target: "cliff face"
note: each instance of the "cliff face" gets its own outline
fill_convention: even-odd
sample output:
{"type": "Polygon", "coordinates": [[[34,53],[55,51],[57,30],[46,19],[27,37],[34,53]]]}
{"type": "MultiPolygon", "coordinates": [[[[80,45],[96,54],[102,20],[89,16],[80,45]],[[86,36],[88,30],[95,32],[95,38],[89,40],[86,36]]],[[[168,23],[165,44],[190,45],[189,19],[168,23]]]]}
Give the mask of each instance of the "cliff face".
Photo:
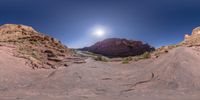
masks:
{"type": "Polygon", "coordinates": [[[124,39],[114,38],[108,38],[110,39],[106,39],[102,41],[98,42],[93,45],[89,47],[86,47],[80,50],[82,50],[89,51],[95,53],[104,55],[110,57],[121,57],[134,56],[142,54],[145,52],[148,52],[154,50],[154,48],[153,48],[147,44],[144,44],[140,41],[136,41],[124,39]]]}
{"type": "Polygon", "coordinates": [[[0,44],[2,45],[11,46],[15,48],[17,52],[15,55],[19,57],[25,58],[29,60],[30,60],[30,65],[34,68],[55,68],[59,61],[68,56],[74,55],[73,54],[73,52],[65,46],[61,44],[61,42],[51,37],[38,32],[31,27],[22,25],[9,24],[5,24],[5,25],[0,26],[0,44]]]}

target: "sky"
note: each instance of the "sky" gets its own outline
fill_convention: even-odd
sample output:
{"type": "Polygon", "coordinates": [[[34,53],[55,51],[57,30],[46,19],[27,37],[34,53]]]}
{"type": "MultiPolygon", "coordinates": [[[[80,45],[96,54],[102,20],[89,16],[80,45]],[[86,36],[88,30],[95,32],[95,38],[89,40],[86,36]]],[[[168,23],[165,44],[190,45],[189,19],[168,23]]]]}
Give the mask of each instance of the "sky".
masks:
{"type": "Polygon", "coordinates": [[[0,24],[5,24],[9,23],[16,24],[21,24],[31,26],[35,29],[40,32],[58,39],[64,44],[71,48],[79,48],[89,46],[98,41],[108,38],[125,38],[135,40],[140,40],[153,46],[158,47],[171,44],[175,44],[181,42],[184,38],[184,34],[190,34],[192,30],[196,27],[200,26],[200,1],[196,0],[0,0],[0,24]],[[106,34],[100,37],[93,34],[95,29],[100,28],[104,30],[106,34]]]}

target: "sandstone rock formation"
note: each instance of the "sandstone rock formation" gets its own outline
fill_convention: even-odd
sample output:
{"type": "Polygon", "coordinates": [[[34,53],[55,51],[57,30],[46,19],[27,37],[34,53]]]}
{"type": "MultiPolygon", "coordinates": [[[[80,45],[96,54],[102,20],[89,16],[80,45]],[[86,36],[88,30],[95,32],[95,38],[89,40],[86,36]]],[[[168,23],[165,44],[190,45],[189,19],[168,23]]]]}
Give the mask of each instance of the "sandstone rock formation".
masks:
{"type": "Polygon", "coordinates": [[[56,68],[57,64],[58,64],[66,57],[72,56],[73,54],[72,50],[61,44],[61,42],[51,37],[40,33],[35,30],[31,27],[22,25],[9,24],[5,24],[5,25],[0,26],[0,44],[2,45],[11,46],[17,50],[18,52],[14,55],[16,56],[28,59],[30,61],[29,63],[32,67],[33,68],[56,68]]]}
{"type": "Polygon", "coordinates": [[[199,34],[200,34],[200,27],[198,27],[194,29],[193,28],[192,35],[199,34]]]}
{"type": "Polygon", "coordinates": [[[185,37],[184,41],[180,44],[182,45],[191,46],[196,46],[200,45],[200,27],[198,27],[194,29],[193,30],[191,34],[191,35],[186,34],[185,37]]]}
{"type": "Polygon", "coordinates": [[[128,39],[112,38],[108,38],[110,39],[106,39],[102,41],[98,42],[93,45],[89,47],[86,47],[80,50],[83,50],[95,53],[104,55],[110,57],[121,57],[134,56],[142,54],[145,52],[149,52],[153,50],[154,50],[154,48],[147,44],[142,44],[144,43],[140,41],[126,40],[128,39]]]}

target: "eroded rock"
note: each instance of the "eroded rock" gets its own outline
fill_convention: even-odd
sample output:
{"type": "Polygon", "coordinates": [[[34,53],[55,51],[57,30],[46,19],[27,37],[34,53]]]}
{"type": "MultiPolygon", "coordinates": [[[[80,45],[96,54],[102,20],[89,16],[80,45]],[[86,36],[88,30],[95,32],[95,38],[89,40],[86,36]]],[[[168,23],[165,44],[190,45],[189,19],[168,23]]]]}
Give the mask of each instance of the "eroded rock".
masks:
{"type": "Polygon", "coordinates": [[[38,32],[31,27],[23,25],[10,24],[6,24],[1,26],[0,27],[0,34],[1,38],[0,39],[0,43],[6,45],[11,45],[14,47],[15,47],[19,54],[16,54],[16,56],[19,56],[27,59],[30,60],[30,64],[33,69],[38,68],[52,68],[52,66],[54,66],[59,62],[66,57],[74,56],[73,55],[73,51],[65,46],[59,41],[58,40],[51,37],[38,32]],[[49,61],[53,62],[50,65],[49,61]]]}

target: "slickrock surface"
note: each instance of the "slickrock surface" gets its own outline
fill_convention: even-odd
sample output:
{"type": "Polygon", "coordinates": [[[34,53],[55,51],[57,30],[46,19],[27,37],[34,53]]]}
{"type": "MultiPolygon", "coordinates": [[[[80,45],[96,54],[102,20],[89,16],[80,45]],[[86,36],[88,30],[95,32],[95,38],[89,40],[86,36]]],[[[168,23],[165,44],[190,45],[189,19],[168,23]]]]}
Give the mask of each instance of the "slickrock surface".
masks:
{"type": "Polygon", "coordinates": [[[74,64],[68,67],[60,67],[56,69],[47,69],[33,70],[28,66],[26,64],[26,59],[20,58],[13,56],[13,48],[8,47],[0,46],[0,91],[0,100],[67,100],[126,100],[131,100],[135,99],[140,100],[198,100],[200,97],[199,95],[200,91],[200,79],[199,81],[200,73],[200,62],[199,64],[200,56],[200,51],[193,48],[185,47],[179,47],[174,49],[170,51],[166,54],[159,57],[159,59],[152,59],[142,60],[137,62],[133,62],[129,64],[124,64],[117,62],[101,62],[95,61],[89,58],[85,61],[88,63],[80,64],[74,64]]]}

